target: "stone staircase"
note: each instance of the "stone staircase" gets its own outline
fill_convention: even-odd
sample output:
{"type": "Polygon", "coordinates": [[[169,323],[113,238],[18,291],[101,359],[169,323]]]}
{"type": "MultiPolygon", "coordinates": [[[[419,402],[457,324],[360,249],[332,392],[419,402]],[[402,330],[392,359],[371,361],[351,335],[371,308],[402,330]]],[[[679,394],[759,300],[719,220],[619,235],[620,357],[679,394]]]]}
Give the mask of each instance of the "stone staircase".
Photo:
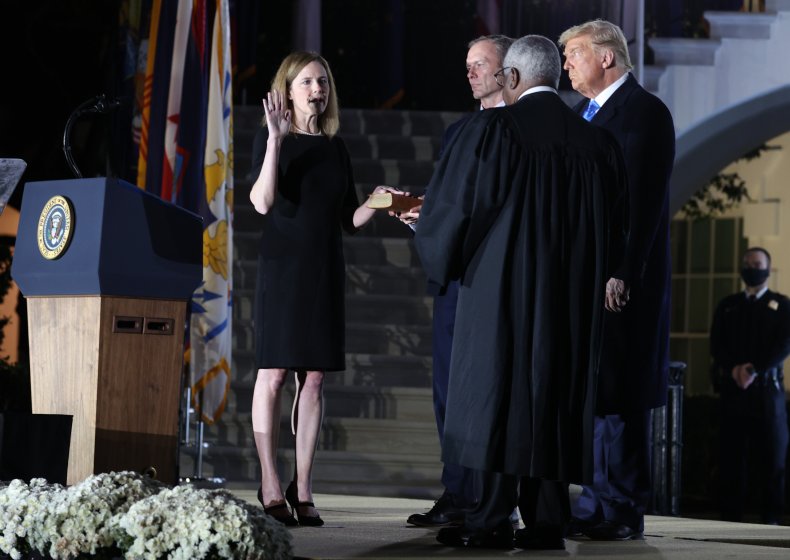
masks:
{"type": "Polygon", "coordinates": [[[643,82],[646,88],[656,94],[666,103],[673,115],[677,132],[681,134],[695,124],[723,109],[787,83],[790,75],[790,62],[786,54],[790,48],[790,0],[766,0],[766,11],[762,13],[714,11],[705,12],[704,16],[710,27],[710,38],[695,39],[681,38],[650,38],[648,43],[653,52],[655,65],[645,67],[643,82]]]}
{"type": "MultiPolygon", "coordinates": [[[[416,497],[435,497],[440,490],[440,461],[431,394],[431,298],[426,295],[426,280],[412,244],[412,231],[395,219],[380,212],[362,232],[344,239],[347,267],[346,322],[347,371],[328,374],[325,383],[325,418],[315,463],[314,479],[316,491],[416,497]]],[[[258,107],[239,106],[234,109],[235,153],[233,366],[228,406],[220,421],[204,430],[203,477],[222,476],[230,483],[257,482],[260,477],[250,414],[255,375],[252,321],[258,237],[257,216],[249,202],[252,139],[260,123],[261,113],[258,107]]],[[[378,184],[389,184],[420,192],[430,179],[444,129],[461,115],[452,113],[356,110],[342,110],[340,134],[351,154],[360,201],[378,184]]],[[[289,429],[293,387],[287,388],[282,410],[279,465],[283,480],[289,480],[293,467],[293,437],[289,429]]],[[[193,475],[195,447],[184,446],[181,457],[181,476],[193,475]]]]}

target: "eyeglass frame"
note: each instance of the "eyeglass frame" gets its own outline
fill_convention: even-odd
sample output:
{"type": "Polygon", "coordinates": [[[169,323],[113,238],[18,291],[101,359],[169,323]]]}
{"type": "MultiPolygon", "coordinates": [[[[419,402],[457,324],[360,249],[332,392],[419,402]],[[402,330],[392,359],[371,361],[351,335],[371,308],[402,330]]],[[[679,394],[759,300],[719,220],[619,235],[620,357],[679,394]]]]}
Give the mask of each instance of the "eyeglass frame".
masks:
{"type": "Polygon", "coordinates": [[[514,69],[514,67],[511,66],[507,67],[503,67],[498,71],[493,74],[495,81],[499,87],[505,87],[504,81],[506,78],[505,73],[514,69]],[[500,83],[500,75],[502,78],[504,82],[500,83]]]}

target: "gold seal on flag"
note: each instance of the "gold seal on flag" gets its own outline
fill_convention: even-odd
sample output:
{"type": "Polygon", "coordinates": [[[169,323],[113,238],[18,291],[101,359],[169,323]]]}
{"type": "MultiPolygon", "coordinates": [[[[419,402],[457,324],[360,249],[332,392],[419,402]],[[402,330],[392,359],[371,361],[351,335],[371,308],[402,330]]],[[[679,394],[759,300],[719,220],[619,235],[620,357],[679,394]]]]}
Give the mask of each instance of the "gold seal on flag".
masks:
{"type": "Polygon", "coordinates": [[[44,258],[52,260],[58,258],[66,249],[70,241],[73,223],[71,203],[64,197],[58,195],[49,199],[41,211],[38,223],[37,236],[39,251],[44,258]]]}

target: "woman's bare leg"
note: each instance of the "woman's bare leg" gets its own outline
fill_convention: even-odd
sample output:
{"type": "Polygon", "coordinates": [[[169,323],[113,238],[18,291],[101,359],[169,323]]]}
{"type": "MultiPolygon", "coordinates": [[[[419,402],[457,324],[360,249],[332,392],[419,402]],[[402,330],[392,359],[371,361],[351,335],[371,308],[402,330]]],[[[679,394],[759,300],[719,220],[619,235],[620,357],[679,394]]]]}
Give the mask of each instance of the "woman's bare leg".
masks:
{"type": "MultiPolygon", "coordinates": [[[[312,501],[312,469],[323,417],[323,387],[324,373],[320,371],[297,372],[297,392],[295,396],[294,413],[294,421],[296,440],[296,460],[294,478],[297,488],[299,502],[312,501]]],[[[311,516],[318,515],[314,508],[304,507],[299,509],[302,515],[311,516]]]]}
{"type": "Polygon", "coordinates": [[[259,369],[254,389],[252,405],[252,419],[255,442],[261,467],[261,474],[263,503],[267,506],[285,502],[277,469],[277,450],[279,431],[282,388],[284,383],[287,371],[283,369],[259,369]]]}

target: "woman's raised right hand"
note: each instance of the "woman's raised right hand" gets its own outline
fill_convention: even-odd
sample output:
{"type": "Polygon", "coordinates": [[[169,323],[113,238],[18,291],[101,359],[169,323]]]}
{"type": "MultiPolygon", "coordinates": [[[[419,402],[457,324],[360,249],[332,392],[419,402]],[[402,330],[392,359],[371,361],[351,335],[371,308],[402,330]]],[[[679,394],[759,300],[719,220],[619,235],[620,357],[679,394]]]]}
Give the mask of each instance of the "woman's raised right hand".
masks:
{"type": "Polygon", "coordinates": [[[289,110],[281,92],[275,90],[267,93],[267,97],[262,100],[263,106],[270,138],[277,139],[283,138],[290,132],[291,122],[291,111],[289,110]]]}

